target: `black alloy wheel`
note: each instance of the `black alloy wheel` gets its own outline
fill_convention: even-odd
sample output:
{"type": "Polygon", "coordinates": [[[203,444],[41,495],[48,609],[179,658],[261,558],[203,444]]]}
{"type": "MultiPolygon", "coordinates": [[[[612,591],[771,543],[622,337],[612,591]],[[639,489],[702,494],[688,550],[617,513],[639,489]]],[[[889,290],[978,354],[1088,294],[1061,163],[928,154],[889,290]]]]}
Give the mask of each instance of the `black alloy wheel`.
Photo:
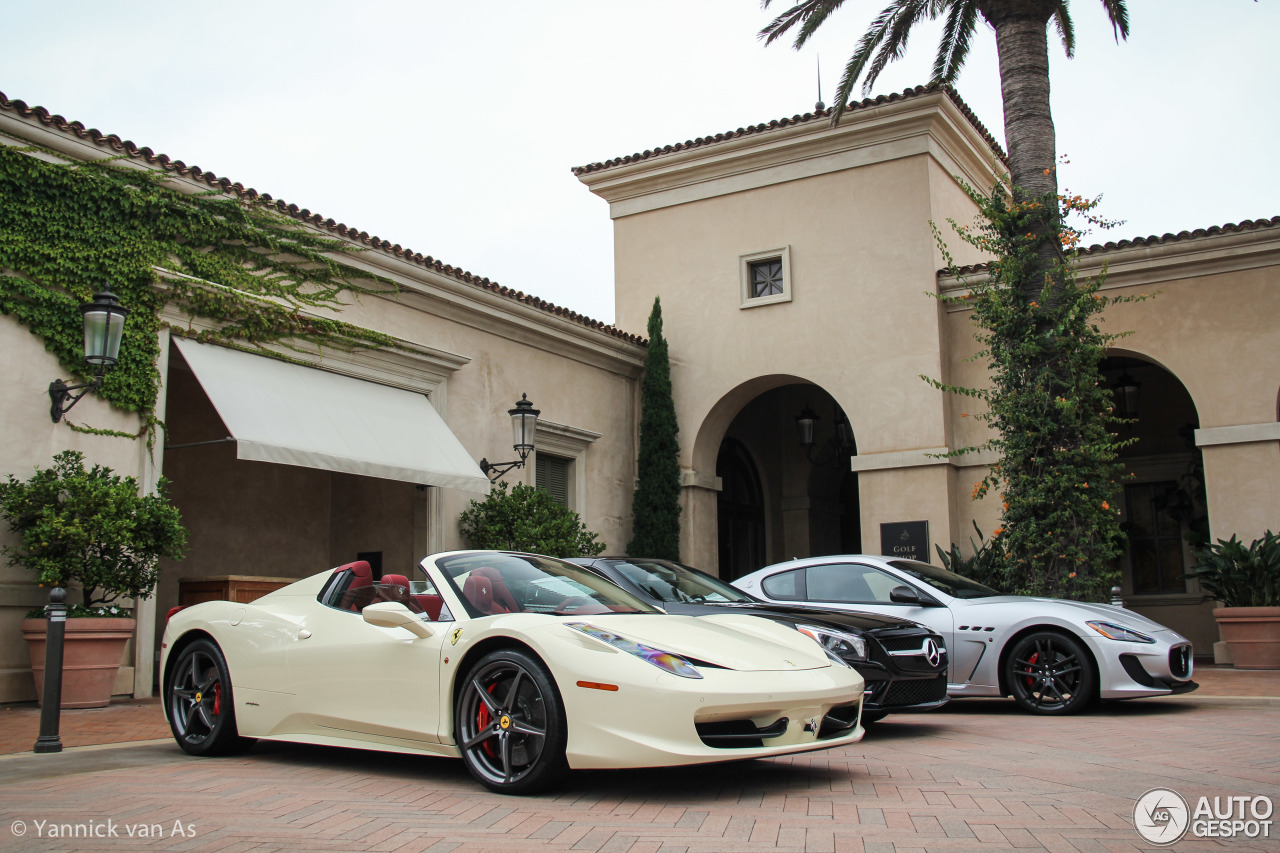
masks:
{"type": "Polygon", "coordinates": [[[189,754],[204,756],[231,754],[242,751],[255,743],[254,739],[240,737],[236,725],[230,677],[225,660],[217,644],[202,638],[185,647],[171,670],[165,695],[166,708],[174,737],[180,747],[189,754]]]}
{"type": "Polygon", "coordinates": [[[1069,715],[1083,710],[1094,698],[1095,680],[1091,659],[1081,644],[1070,637],[1052,631],[1043,631],[1028,635],[1019,640],[1007,657],[1005,667],[1006,684],[1015,699],[1025,710],[1042,715],[1069,715]]]}
{"type": "Polygon", "coordinates": [[[563,703],[550,675],[539,659],[521,650],[505,649],[486,654],[470,671],[459,693],[456,705],[456,739],[469,772],[484,786],[496,792],[510,794],[529,794],[543,790],[560,780],[568,769],[565,754],[567,736],[563,703]]]}

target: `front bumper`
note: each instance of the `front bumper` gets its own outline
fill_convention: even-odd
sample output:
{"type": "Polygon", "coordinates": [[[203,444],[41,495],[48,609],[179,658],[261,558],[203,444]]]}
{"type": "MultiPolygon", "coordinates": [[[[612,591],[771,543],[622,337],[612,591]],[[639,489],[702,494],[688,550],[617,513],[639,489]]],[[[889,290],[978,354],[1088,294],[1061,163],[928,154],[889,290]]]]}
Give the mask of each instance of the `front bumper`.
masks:
{"type": "Polygon", "coordinates": [[[567,756],[571,768],[619,768],[671,766],[776,756],[856,743],[864,734],[860,718],[864,681],[857,672],[835,666],[803,671],[742,672],[726,670],[704,670],[704,678],[696,681],[659,672],[649,685],[622,686],[618,691],[587,690],[558,678],[569,714],[567,756]],[[757,735],[738,739],[715,738],[715,734],[736,730],[757,735]]]}
{"type": "Polygon", "coordinates": [[[1195,691],[1200,686],[1192,680],[1194,665],[1191,643],[1172,631],[1155,633],[1155,644],[1139,644],[1100,639],[1090,641],[1099,670],[1099,696],[1103,699],[1119,699],[1181,694],[1195,691]]]}

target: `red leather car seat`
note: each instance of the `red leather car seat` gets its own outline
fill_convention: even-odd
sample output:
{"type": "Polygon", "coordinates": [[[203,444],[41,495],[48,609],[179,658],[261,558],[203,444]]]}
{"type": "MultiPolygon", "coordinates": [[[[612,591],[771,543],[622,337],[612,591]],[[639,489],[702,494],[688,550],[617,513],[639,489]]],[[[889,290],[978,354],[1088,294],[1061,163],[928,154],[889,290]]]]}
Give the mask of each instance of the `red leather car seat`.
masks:
{"type": "Polygon", "coordinates": [[[373,583],[371,565],[366,561],[361,560],[345,564],[334,569],[334,575],[349,571],[352,573],[352,578],[336,603],[341,608],[359,612],[363,605],[370,603],[373,583]],[[366,589],[365,593],[359,593],[360,589],[366,589]]]}
{"type": "Polygon", "coordinates": [[[411,600],[408,578],[397,574],[384,574],[380,582],[379,593],[382,600],[400,603],[408,605],[411,600]]]}
{"type": "Polygon", "coordinates": [[[487,615],[516,612],[519,608],[498,571],[490,567],[480,567],[470,572],[464,585],[463,594],[472,605],[482,613],[487,615]]]}

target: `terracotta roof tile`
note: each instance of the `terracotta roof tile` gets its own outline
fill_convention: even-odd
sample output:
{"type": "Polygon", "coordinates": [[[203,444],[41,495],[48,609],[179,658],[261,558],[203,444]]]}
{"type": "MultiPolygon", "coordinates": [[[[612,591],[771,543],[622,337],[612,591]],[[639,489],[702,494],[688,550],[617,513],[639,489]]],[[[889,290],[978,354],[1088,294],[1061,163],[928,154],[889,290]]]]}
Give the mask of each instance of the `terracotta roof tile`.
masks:
{"type": "MultiPolygon", "coordinates": [[[[1091,255],[1140,246],[1151,246],[1211,236],[1226,233],[1235,233],[1265,228],[1280,228],[1280,215],[1267,219],[1245,220],[1238,223],[1232,223],[1189,231],[1183,230],[1176,234],[1168,233],[1158,236],[1139,237],[1117,241],[1110,241],[1104,244],[1095,244],[1080,250],[1080,255],[1091,255]]],[[[963,275],[986,270],[989,264],[976,264],[958,268],[955,273],[963,275]]],[[[953,274],[951,270],[940,270],[937,275],[942,276],[953,274]]]]}
{"type": "Polygon", "coordinates": [[[647,344],[643,336],[625,332],[614,326],[505,286],[462,269],[336,221],[243,185],[162,154],[156,154],[150,147],[141,147],[114,134],[104,134],[77,121],[70,122],[40,106],[30,107],[22,100],[10,100],[0,90],[0,108],[114,151],[248,199],[261,199],[285,214],[344,238],[388,253],[454,279],[495,293],[630,343],[647,344]]]}
{"type": "MultiPolygon", "coordinates": [[[[659,156],[709,145],[821,119],[829,121],[833,110],[824,109],[811,113],[803,114],[702,137],[671,145],[666,145],[625,156],[572,168],[574,174],[580,176],[659,156]]],[[[1003,160],[1006,156],[1000,145],[950,85],[934,83],[907,89],[902,92],[865,99],[859,102],[850,102],[845,114],[856,111],[939,91],[945,92],[998,156],[1003,160]]]]}

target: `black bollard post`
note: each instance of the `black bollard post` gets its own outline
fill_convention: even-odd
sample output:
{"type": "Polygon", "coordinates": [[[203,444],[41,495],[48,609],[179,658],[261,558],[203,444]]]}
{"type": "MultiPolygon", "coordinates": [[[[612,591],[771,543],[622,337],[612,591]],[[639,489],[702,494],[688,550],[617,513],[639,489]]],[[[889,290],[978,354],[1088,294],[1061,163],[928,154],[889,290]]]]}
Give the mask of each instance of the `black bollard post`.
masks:
{"type": "Polygon", "coordinates": [[[63,749],[59,733],[64,639],[66,618],[66,590],[56,586],[50,593],[50,603],[47,608],[48,619],[40,733],[34,747],[34,753],[58,753],[63,749]]]}

